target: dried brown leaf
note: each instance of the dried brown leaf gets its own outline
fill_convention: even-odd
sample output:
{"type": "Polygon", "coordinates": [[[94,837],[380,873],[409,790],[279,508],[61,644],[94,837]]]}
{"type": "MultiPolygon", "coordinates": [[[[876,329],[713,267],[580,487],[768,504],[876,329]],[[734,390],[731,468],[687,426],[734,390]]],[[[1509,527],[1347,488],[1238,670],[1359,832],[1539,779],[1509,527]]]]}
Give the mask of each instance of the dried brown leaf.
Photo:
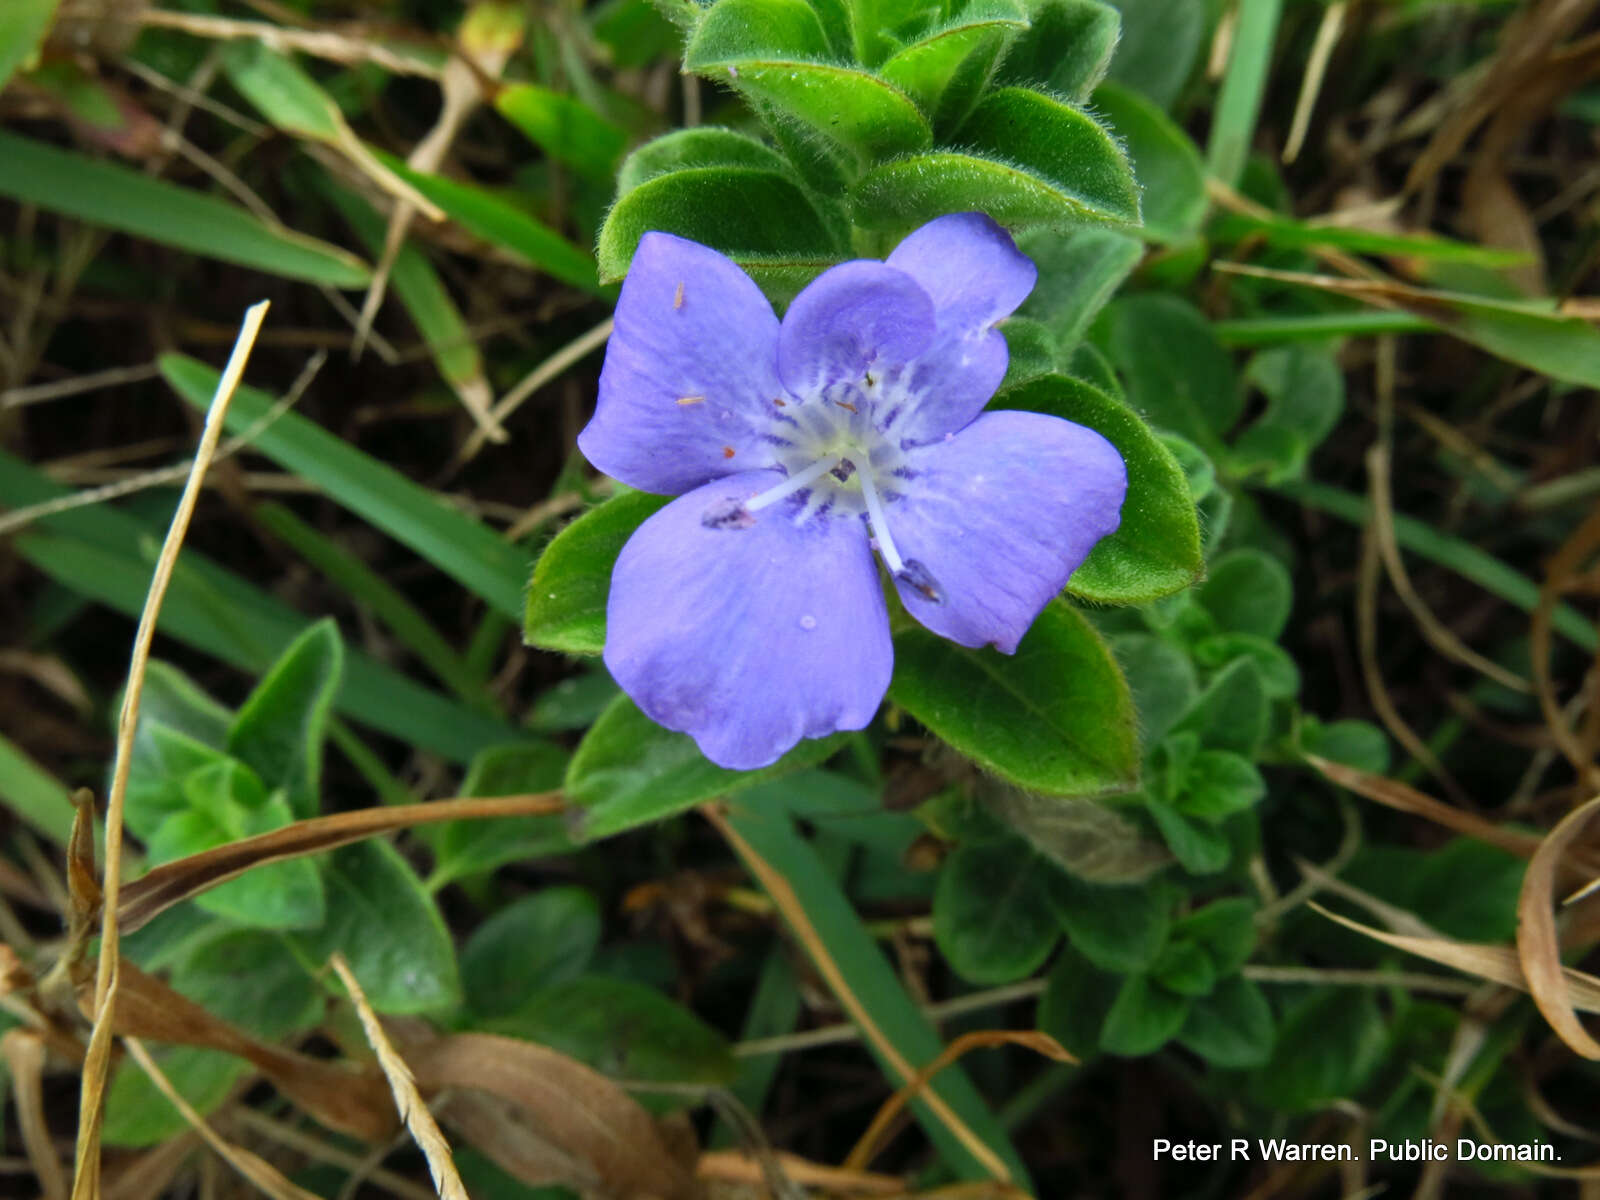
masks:
{"type": "Polygon", "coordinates": [[[333,849],[367,838],[433,822],[557,813],[564,807],[560,791],[525,795],[443,800],[418,804],[377,807],[302,820],[270,832],[243,839],[155,867],[124,889],[118,923],[127,931],[138,929],[171,906],[231,879],[256,866],[333,849]]]}
{"type": "Polygon", "coordinates": [[[11,1074],[18,1123],[24,1146],[44,1200],[64,1200],[68,1193],[68,1180],[63,1166],[55,1150],[44,1111],[42,1082],[47,1050],[44,1041],[30,1029],[11,1029],[0,1038],[0,1051],[11,1074]]]}
{"type": "MultiPolygon", "coordinates": [[[[359,1071],[345,1064],[315,1058],[258,1040],[219,1018],[132,963],[124,960],[114,1027],[118,1035],[218,1050],[247,1060],[286,1096],[327,1127],[375,1142],[389,1138],[396,1125],[394,1110],[384,1083],[375,1073],[359,1071]]],[[[79,1002],[85,1009],[92,1000],[85,979],[79,1002]]]]}
{"type": "Polygon", "coordinates": [[[1518,905],[1517,951],[1521,966],[1537,1008],[1568,1047],[1586,1058],[1600,1060],[1600,1045],[1578,1021],[1567,985],[1567,968],[1563,967],[1554,911],[1556,872],[1570,843],[1586,832],[1591,819],[1600,808],[1600,797],[1596,797],[1569,814],[1551,831],[1530,860],[1523,882],[1518,905]]]}
{"type": "MultiPolygon", "coordinates": [[[[1387,933],[1334,913],[1313,902],[1308,905],[1335,922],[1396,948],[1492,982],[1532,992],[1514,948],[1492,944],[1458,942],[1444,938],[1422,938],[1387,933]]],[[[1585,1012],[1600,1012],[1600,978],[1564,966],[1560,971],[1568,1002],[1572,1008],[1585,1012]]]]}
{"type": "Polygon", "coordinates": [[[566,1151],[532,1126],[522,1107],[498,1096],[476,1091],[455,1091],[443,1098],[438,1105],[439,1119],[454,1130],[461,1140],[471,1145],[511,1175],[531,1187],[564,1186],[589,1197],[603,1186],[595,1166],[566,1151]]]}
{"type": "MultiPolygon", "coordinates": [[[[485,1092],[515,1104],[538,1136],[592,1170],[604,1188],[621,1200],[695,1200],[698,1184],[666,1146],[648,1113],[615,1083],[589,1067],[546,1047],[502,1036],[464,1032],[407,1048],[408,1061],[419,1087],[426,1091],[444,1088],[485,1092]]],[[[477,1139],[482,1131],[462,1129],[462,1133],[488,1154],[492,1148],[477,1139]]],[[[454,1122],[456,1112],[453,1102],[445,1111],[454,1122]]]]}
{"type": "MultiPolygon", "coordinates": [[[[831,1195],[899,1196],[905,1193],[905,1184],[896,1176],[818,1164],[790,1153],[779,1151],[773,1155],[785,1176],[797,1184],[822,1190],[831,1195]]],[[[702,1180],[741,1183],[755,1186],[764,1183],[763,1165],[759,1159],[744,1151],[725,1150],[709,1152],[701,1156],[697,1165],[697,1174],[702,1180]]]]}

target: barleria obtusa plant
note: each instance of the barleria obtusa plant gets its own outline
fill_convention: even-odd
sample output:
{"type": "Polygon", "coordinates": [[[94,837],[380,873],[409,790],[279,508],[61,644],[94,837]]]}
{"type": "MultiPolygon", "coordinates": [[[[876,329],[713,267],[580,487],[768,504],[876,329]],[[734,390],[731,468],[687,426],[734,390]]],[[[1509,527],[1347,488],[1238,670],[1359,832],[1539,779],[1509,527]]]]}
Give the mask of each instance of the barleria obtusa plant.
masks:
{"type": "Polygon", "coordinates": [[[0,517],[13,641],[0,656],[4,966],[0,1068],[18,1108],[3,1151],[64,1196],[70,1115],[48,1078],[84,1063],[78,1195],[216,1189],[184,1142],[196,1114],[253,1156],[229,1158],[274,1195],[429,1192],[423,1161],[395,1139],[404,1109],[439,1191],[489,1200],[702,1200],[709,1195],[1315,1194],[1456,1181],[1526,1191],[1516,1159],[1579,1161],[1592,1078],[1545,1034],[1585,1056],[1600,983],[1560,957],[1594,942],[1582,892],[1558,929],[1551,898],[1594,877],[1582,831],[1600,726],[1592,717],[1595,452],[1594,214],[1592,5],[1288,4],[1275,0],[611,0],[576,5],[398,0],[357,24],[347,4],[0,0],[0,517]],[[114,939],[81,790],[105,791],[127,616],[140,616],[181,464],[145,474],[217,400],[220,315],[271,287],[272,307],[219,446],[170,581],[129,742],[114,939]],[[114,1051],[100,1070],[82,1006],[120,946],[114,1051]],[[1419,956],[1493,984],[1419,970],[1419,956]]]}

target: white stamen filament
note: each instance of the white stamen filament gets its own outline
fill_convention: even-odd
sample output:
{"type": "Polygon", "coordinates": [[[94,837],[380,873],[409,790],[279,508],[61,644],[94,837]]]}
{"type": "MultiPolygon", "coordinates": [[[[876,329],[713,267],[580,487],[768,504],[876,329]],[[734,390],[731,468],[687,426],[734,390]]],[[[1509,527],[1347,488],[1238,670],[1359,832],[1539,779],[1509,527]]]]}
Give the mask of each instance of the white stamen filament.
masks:
{"type": "Polygon", "coordinates": [[[789,477],[746,502],[744,506],[745,511],[754,513],[804,488],[834,468],[838,461],[837,456],[829,456],[821,459],[796,474],[789,477]]]}
{"type": "Polygon", "coordinates": [[[863,460],[858,469],[870,527],[880,553],[891,574],[898,577],[906,569],[890,534],[886,514],[877,490],[870,466],[863,460]]]}

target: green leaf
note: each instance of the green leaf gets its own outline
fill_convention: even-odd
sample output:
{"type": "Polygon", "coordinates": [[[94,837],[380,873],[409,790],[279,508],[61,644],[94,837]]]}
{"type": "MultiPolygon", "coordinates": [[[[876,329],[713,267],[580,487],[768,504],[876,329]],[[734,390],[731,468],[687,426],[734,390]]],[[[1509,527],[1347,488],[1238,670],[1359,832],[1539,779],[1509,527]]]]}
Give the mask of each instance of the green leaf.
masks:
{"type": "Polygon", "coordinates": [[[931,128],[911,100],[885,79],[856,68],[824,61],[829,55],[828,39],[813,9],[801,0],[720,0],[705,14],[684,52],[685,69],[713,78],[841,148],[863,165],[886,156],[927,147],[931,140],[931,128]]]}
{"type": "Polygon", "coordinates": [[[1173,725],[1191,706],[1200,692],[1193,662],[1181,648],[1156,636],[1147,634],[1129,634],[1112,638],[1110,646],[1130,686],[1145,746],[1152,746],[1160,742],[1173,725]]]}
{"type": "Polygon", "coordinates": [[[934,939],[952,968],[968,982],[986,985],[1009,983],[1032,974],[1045,961],[1061,934],[1048,906],[1046,888],[1056,869],[1018,838],[1008,838],[962,846],[943,864],[933,904],[934,939]]]}
{"type": "Polygon", "coordinates": [[[714,166],[681,169],[654,176],[622,196],[607,215],[598,240],[599,270],[604,281],[613,282],[624,278],[640,238],[649,231],[669,232],[713,247],[737,261],[759,283],[793,295],[817,273],[843,256],[841,247],[790,173],[752,167],[714,166]]]}
{"type": "Polygon", "coordinates": [[[475,185],[415,170],[391,155],[379,154],[379,160],[470,232],[555,278],[589,293],[606,294],[597,279],[594,257],[513,203],[475,185]]]}
{"type": "Polygon", "coordinates": [[[404,858],[386,840],[360,842],[331,852],[323,874],[329,895],[328,918],[322,929],[294,936],[294,944],[313,969],[320,971],[335,951],[342,952],[373,1007],[379,1012],[399,1015],[441,1011],[461,1003],[461,991],[452,940],[439,911],[404,858]]]}
{"type": "MultiPolygon", "coordinates": [[[[153,863],[161,863],[214,848],[242,838],[279,829],[295,818],[281,792],[269,795],[258,776],[246,766],[229,758],[192,769],[181,783],[186,807],[163,820],[146,842],[153,863]]],[[[313,861],[298,857],[258,866],[199,895],[194,902],[203,910],[250,927],[266,929],[301,929],[317,927],[325,916],[323,885],[313,861]]]]}
{"type": "Polygon", "coordinates": [[[1140,603],[1181,590],[1197,579],[1203,567],[1198,520],[1188,483],[1176,459],[1134,411],[1084,382],[1061,375],[1048,375],[1005,389],[991,402],[993,407],[1037,411],[1085,425],[1104,435],[1119,451],[1127,468],[1129,483],[1118,530],[1100,541],[1067,583],[1068,592],[1096,603],[1140,603]]]}
{"type": "Polygon", "coordinates": [[[486,1029],[528,1039],[580,1060],[613,1077],[641,1081],[719,1085],[731,1082],[738,1070],[728,1041],[679,1004],[648,985],[596,975],[584,975],[537,989],[515,1012],[486,1023],[486,1029]]]}
{"type": "Polygon", "coordinates": [[[305,632],[288,649],[246,700],[229,730],[227,751],[253,768],[271,787],[285,789],[293,814],[304,819],[320,811],[320,785],[323,742],[333,699],[339,688],[343,665],[343,644],[332,618],[324,618],[305,632]]]}
{"type": "Polygon", "coordinates": [[[1101,1033],[1101,1048],[1111,1054],[1134,1057],[1152,1053],[1177,1034],[1184,1024],[1191,1006],[1190,998],[1168,991],[1145,975],[1132,975],[1125,980],[1105,1019],[1101,1033]]]}
{"type": "Polygon", "coordinates": [[[532,142],[553,159],[567,164],[588,177],[608,184],[627,141],[627,132],[598,114],[581,100],[534,84],[523,83],[500,89],[494,100],[496,109],[532,142]]]}
{"type": "Polygon", "coordinates": [[[125,824],[138,836],[147,840],[167,817],[188,807],[183,792],[183,779],[200,767],[229,761],[222,748],[232,716],[178,671],[165,663],[148,663],[139,721],[132,748],[124,812],[125,824]]]}
{"type": "Polygon", "coordinates": [[[1122,987],[1121,977],[1096,968],[1069,946],[1059,954],[1046,980],[1046,985],[1038,1006],[1036,1024],[1040,1030],[1053,1036],[1071,1053],[1085,1060],[1099,1052],[1103,1025],[1122,987]]]}
{"type": "Polygon", "coordinates": [[[1236,438],[1228,458],[1233,473],[1243,476],[1257,476],[1273,484],[1303,477],[1310,452],[1331,432],[1345,406],[1344,377],[1330,351],[1299,345],[1267,349],[1253,357],[1246,371],[1246,381],[1267,396],[1267,406],[1260,416],[1236,438]]]}
{"type": "Polygon", "coordinates": [[[1329,988],[1315,990],[1291,1008],[1279,1028],[1275,1049],[1266,1068],[1253,1075],[1253,1090],[1273,1112],[1300,1113],[1324,1109],[1337,1100],[1353,1097],[1382,1059],[1387,1038],[1373,992],[1367,989],[1329,988]]]}
{"type": "Polygon", "coordinates": [[[1165,842],[1184,869],[1195,875],[1213,874],[1225,868],[1232,857],[1232,846],[1225,832],[1219,827],[1187,818],[1168,802],[1150,798],[1147,802],[1147,808],[1165,842]]]}
{"type": "Polygon", "coordinates": [[[1162,292],[1120,299],[1105,311],[1109,324],[1109,353],[1127,381],[1129,403],[1155,426],[1181,434],[1215,457],[1222,451],[1221,437],[1236,423],[1243,405],[1230,360],[1201,314],[1184,300],[1162,292]]]}
{"type": "Polygon", "coordinates": [[[1383,730],[1368,722],[1355,719],[1346,719],[1324,724],[1313,717],[1305,717],[1299,732],[1300,745],[1305,752],[1375,774],[1387,774],[1391,759],[1389,739],[1383,730]]]}
{"type": "MultiPolygon", "coordinates": [[[[492,870],[508,863],[570,852],[574,845],[561,814],[446,822],[432,835],[419,831],[434,848],[436,862],[427,884],[433,892],[452,880],[492,870]]],[[[474,759],[460,794],[478,797],[530,794],[561,788],[569,757],[566,751],[550,742],[534,741],[487,747],[474,759]]]]}
{"type": "Polygon", "coordinates": [[[1207,953],[1219,978],[1235,974],[1248,958],[1256,943],[1257,930],[1254,919],[1256,907],[1253,901],[1243,898],[1228,898],[1214,901],[1179,920],[1173,928],[1173,937],[1191,940],[1207,953]]]}
{"type": "Polygon", "coordinates": [[[1166,944],[1172,911],[1177,898],[1171,886],[1157,882],[1146,885],[1108,885],[1089,882],[1063,873],[1052,879],[1049,894],[1051,908],[1077,952],[1096,967],[1119,974],[1138,972],[1152,965],[1166,944]]]}
{"type": "MultiPolygon", "coordinates": [[[[251,447],[310,481],[353,512],[400,541],[501,612],[515,618],[522,613],[526,559],[524,553],[485,526],[445,504],[436,495],[296,413],[284,413],[256,434],[251,447]]],[[[159,362],[165,379],[187,402],[202,410],[208,406],[219,376],[211,367],[178,355],[163,355],[159,362]]],[[[236,432],[253,428],[272,409],[274,398],[250,387],[238,388],[228,414],[228,428],[236,432]]]]}
{"type": "Polygon", "coordinates": [[[1166,946],[1156,962],[1151,966],[1149,974],[1162,988],[1183,996],[1196,997],[1207,995],[1215,986],[1217,978],[1216,971],[1204,949],[1189,941],[1175,939],[1166,946]]]}
{"type": "Polygon", "coordinates": [[[1009,354],[1008,368],[1001,384],[1002,390],[1055,371],[1057,356],[1056,340],[1048,328],[1041,322],[1024,317],[1012,316],[1004,321],[1003,332],[1009,354]]]}
{"type": "Polygon", "coordinates": [[[171,985],[178,991],[214,1014],[267,1041],[278,1041],[315,1025],[323,1014],[324,998],[311,976],[276,934],[252,930],[228,930],[218,924],[212,936],[196,945],[171,973],[171,985]]]}
{"type": "Polygon", "coordinates": [[[0,196],[186,251],[279,276],[342,288],[360,288],[369,282],[369,270],[358,258],[336,247],[276,225],[268,225],[245,210],[219,198],[152,178],[137,170],[95,160],[0,131],[0,196]]]}
{"type": "Polygon", "coordinates": [[[587,728],[616,697],[620,691],[604,668],[594,668],[560,681],[545,690],[534,702],[528,717],[528,728],[542,734],[587,728]]]}
{"type": "Polygon", "coordinates": [[[1078,102],[1086,101],[1110,65],[1120,32],[1120,17],[1115,8],[1098,0],[1033,0],[1028,6],[1029,29],[1018,37],[1005,58],[1000,73],[1000,83],[1036,86],[1078,102]]]}
{"type": "Polygon", "coordinates": [[[796,182],[791,165],[783,155],[755,137],[732,129],[710,126],[700,126],[670,132],[648,142],[631,153],[623,163],[617,175],[617,191],[619,198],[654,178],[685,169],[720,167],[748,168],[790,178],[796,182]]]}
{"type": "Polygon", "coordinates": [[[1238,812],[1254,807],[1266,794],[1265,784],[1256,766],[1247,759],[1226,751],[1201,749],[1190,764],[1183,790],[1176,800],[1177,809],[1187,816],[1215,824],[1238,812]]]}
{"type": "Polygon", "coordinates": [[[916,627],[895,637],[896,666],[889,697],[942,739],[986,768],[1022,785],[1062,795],[1083,795],[1127,789],[1137,779],[1138,761],[1131,696],[1105,645],[1081,615],[1059,599],[1048,604],[1011,657],[989,648],[972,651],[916,627]]]}
{"type": "Polygon", "coordinates": [[[1145,235],[1160,241],[1181,242],[1198,232],[1208,209],[1204,168],[1199,152],[1185,132],[1158,106],[1139,93],[1116,84],[1104,84],[1094,91],[1093,107],[1123,142],[1142,193],[1142,212],[1145,235]]]}
{"type": "MultiPolygon", "coordinates": [[[[114,1073],[107,1095],[102,1138],[107,1145],[134,1148],[151,1147],[189,1130],[188,1123],[133,1059],[125,1057],[114,1073]]],[[[174,1087],[202,1117],[216,1110],[231,1092],[235,1083],[250,1070],[248,1063],[232,1055],[192,1046],[155,1049],[153,1057],[174,1087]]]]}
{"type": "Polygon", "coordinates": [[[1077,348],[1091,322],[1141,258],[1144,249],[1139,239],[1113,229],[1090,226],[1065,232],[1051,229],[1027,230],[1017,240],[1020,249],[1034,261],[1039,273],[1035,288],[1017,312],[1044,322],[1054,333],[1063,368],[1067,368],[1070,354],[1077,348]]]}
{"type": "Polygon", "coordinates": [[[989,94],[961,126],[955,139],[968,152],[934,151],[909,155],[869,170],[855,185],[851,200],[856,221],[865,228],[905,231],[943,214],[978,209],[1011,226],[1073,224],[1088,222],[1136,223],[1139,219],[1138,193],[1125,154],[1113,137],[1088,114],[1034,91],[1008,87],[989,94]]]}
{"type": "Polygon", "coordinates": [[[640,524],[672,499],[641,492],[626,492],[602,502],[575,519],[551,541],[535,565],[527,592],[523,636],[528,644],[569,654],[599,655],[604,649],[606,612],[611,576],[618,555],[640,524]]]}
{"type": "Polygon", "coordinates": [[[889,57],[880,67],[878,73],[913,99],[940,131],[956,127],[966,117],[977,100],[995,62],[1018,32],[1028,26],[1023,7],[1008,0],[988,0],[965,9],[955,20],[929,32],[889,57]]]}
{"type": "Polygon", "coordinates": [[[1292,583],[1287,570],[1277,559],[1259,550],[1243,548],[1225,555],[1211,564],[1207,578],[1195,594],[1198,602],[1212,617],[1220,631],[1253,635],[1270,641],[1276,639],[1286,626],[1292,605],[1292,583]]]}
{"type": "Polygon", "coordinates": [[[1200,638],[1191,645],[1195,664],[1209,670],[1218,669],[1237,658],[1247,658],[1254,664],[1260,676],[1264,692],[1269,699],[1288,699],[1298,694],[1300,686],[1300,673],[1291,655],[1277,644],[1256,636],[1240,633],[1227,633],[1200,638]]]}
{"type": "Polygon", "coordinates": [[[1107,77],[1142,93],[1165,110],[1171,110],[1191,74],[1208,32],[1208,5],[1175,3],[1170,0],[1116,0],[1122,19],[1122,36],[1107,77]]]}
{"type": "Polygon", "coordinates": [[[1179,1042],[1214,1066],[1229,1069],[1244,1069],[1263,1066],[1272,1056],[1275,1031],[1272,1010],[1256,983],[1235,975],[1222,980],[1210,994],[1195,1001],[1178,1036],[1179,1042]]]}
{"type": "Polygon", "coordinates": [[[587,968],[601,937],[600,905],[592,893],[580,886],[550,887],[518,899],[490,917],[473,934],[462,953],[461,970],[467,1005],[484,1018],[504,1015],[518,1008],[535,989],[575,978],[587,968]]]}
{"type": "Polygon", "coordinates": [[[824,761],[839,749],[843,736],[804,741],[773,765],[757,771],[730,771],[709,762],[688,735],[666,730],[646,717],[625,695],[610,705],[581,741],[567,769],[565,788],[569,801],[583,807],[576,836],[588,840],[606,837],[636,826],[663,820],[708,799],[824,761]]]}
{"type": "Polygon", "coordinates": [[[1270,709],[1259,671],[1252,660],[1246,658],[1236,660],[1215,676],[1187,714],[1175,728],[1197,732],[1208,747],[1216,749],[1231,750],[1250,758],[1255,756],[1266,736],[1270,717],[1270,709]]]}
{"type": "Polygon", "coordinates": [[[11,0],[0,12],[0,89],[4,88],[13,73],[33,60],[51,25],[59,0],[11,0]]]}

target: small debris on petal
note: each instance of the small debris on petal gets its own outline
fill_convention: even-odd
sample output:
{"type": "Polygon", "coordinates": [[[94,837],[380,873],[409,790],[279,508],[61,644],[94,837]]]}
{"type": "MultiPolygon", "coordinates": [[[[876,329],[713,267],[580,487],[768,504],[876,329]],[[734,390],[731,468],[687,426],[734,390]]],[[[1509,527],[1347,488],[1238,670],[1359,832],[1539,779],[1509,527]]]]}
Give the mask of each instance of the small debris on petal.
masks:
{"type": "Polygon", "coordinates": [[[678,398],[676,402],[679,406],[690,406],[702,403],[706,400],[704,395],[692,395],[678,398]]]}
{"type": "Polygon", "coordinates": [[[787,407],[786,401],[780,398],[773,398],[773,404],[778,407],[787,407]]]}
{"type": "Polygon", "coordinates": [[[676,286],[673,302],[674,311],[682,308],[684,300],[684,281],[679,281],[676,286]]]}
{"type": "Polygon", "coordinates": [[[903,569],[896,574],[896,579],[910,587],[932,603],[939,604],[944,603],[944,596],[932,574],[919,560],[911,559],[905,561],[903,569]]]}
{"type": "Polygon", "coordinates": [[[853,413],[857,413],[859,411],[857,407],[854,403],[846,401],[837,400],[833,402],[838,406],[847,410],[853,413]]]}
{"type": "Polygon", "coordinates": [[[722,447],[722,454],[725,459],[730,459],[735,456],[735,449],[731,446],[726,445],[722,447]]]}

